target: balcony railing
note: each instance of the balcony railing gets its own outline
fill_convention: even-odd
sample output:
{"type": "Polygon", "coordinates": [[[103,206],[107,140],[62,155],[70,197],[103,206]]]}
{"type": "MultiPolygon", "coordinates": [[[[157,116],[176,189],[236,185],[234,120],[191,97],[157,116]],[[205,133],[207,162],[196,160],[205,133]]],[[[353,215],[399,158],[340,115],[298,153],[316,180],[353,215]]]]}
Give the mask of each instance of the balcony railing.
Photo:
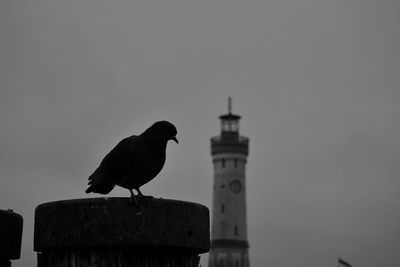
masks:
{"type": "Polygon", "coordinates": [[[234,138],[228,138],[220,136],[214,136],[216,137],[212,137],[211,140],[213,142],[233,142],[231,141],[242,143],[246,143],[246,145],[249,141],[249,138],[243,136],[239,136],[238,139],[234,138]]]}
{"type": "Polygon", "coordinates": [[[233,135],[224,135],[222,136],[216,136],[211,138],[211,154],[213,155],[223,153],[238,153],[246,155],[248,155],[249,139],[249,138],[243,136],[233,135]]]}

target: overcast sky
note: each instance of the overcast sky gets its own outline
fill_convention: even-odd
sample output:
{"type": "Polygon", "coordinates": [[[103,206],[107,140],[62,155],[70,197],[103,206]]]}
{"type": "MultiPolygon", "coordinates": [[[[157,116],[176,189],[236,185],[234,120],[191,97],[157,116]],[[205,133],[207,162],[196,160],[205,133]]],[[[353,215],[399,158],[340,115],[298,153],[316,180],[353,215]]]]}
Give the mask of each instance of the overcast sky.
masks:
{"type": "MultiPolygon", "coordinates": [[[[357,267],[398,267],[400,263],[400,125],[400,35],[399,2],[395,0],[43,0],[2,1],[0,7],[0,209],[13,209],[24,217],[24,233],[21,259],[12,264],[17,267],[36,266],[36,256],[32,250],[34,209],[39,204],[56,200],[100,196],[84,194],[88,177],[106,154],[121,138],[140,133],[157,120],[169,120],[177,126],[180,144],[170,143],[167,149],[167,163],[157,179],[142,187],[143,193],[159,197],[194,201],[212,207],[212,167],[209,138],[220,133],[218,116],[227,112],[226,98],[233,96],[233,112],[242,116],[241,133],[250,138],[250,152],[247,170],[248,225],[251,267],[292,267],[337,266],[337,257],[341,257],[357,267]]],[[[129,191],[115,188],[109,196],[129,196],[129,191]]],[[[201,261],[206,266],[207,254],[201,261]]]]}

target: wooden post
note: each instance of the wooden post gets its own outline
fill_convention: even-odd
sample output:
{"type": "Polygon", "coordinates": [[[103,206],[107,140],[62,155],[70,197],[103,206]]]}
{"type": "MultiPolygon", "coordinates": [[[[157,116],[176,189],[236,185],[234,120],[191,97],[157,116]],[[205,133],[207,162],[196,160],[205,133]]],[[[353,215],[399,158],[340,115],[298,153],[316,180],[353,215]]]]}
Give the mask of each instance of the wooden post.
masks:
{"type": "Polygon", "coordinates": [[[11,266],[11,260],[20,258],[21,245],[22,237],[23,223],[23,219],[21,215],[15,213],[11,210],[0,210],[0,267],[7,267],[11,266]]]}
{"type": "Polygon", "coordinates": [[[92,198],[51,202],[40,205],[36,208],[35,215],[34,249],[38,254],[38,267],[76,267],[110,267],[197,267],[199,263],[199,254],[209,251],[209,211],[207,207],[199,204],[181,201],[160,199],[140,199],[141,215],[136,214],[137,209],[132,205],[129,198],[92,198]]]}

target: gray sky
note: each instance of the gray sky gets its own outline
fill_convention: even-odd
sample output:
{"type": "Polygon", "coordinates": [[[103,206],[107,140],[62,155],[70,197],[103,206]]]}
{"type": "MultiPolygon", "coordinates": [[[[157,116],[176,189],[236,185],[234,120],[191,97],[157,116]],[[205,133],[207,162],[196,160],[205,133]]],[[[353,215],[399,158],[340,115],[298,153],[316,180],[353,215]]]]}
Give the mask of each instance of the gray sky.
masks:
{"type": "MultiPolygon", "coordinates": [[[[399,1],[345,0],[112,0],[24,0],[26,1],[0,1],[0,209],[12,208],[24,217],[23,257],[12,266],[35,266],[36,259],[32,249],[34,208],[41,203],[63,199],[99,196],[94,194],[84,195],[87,179],[105,154],[123,137],[141,132],[156,120],[168,119],[177,126],[180,144],[169,143],[166,164],[158,178],[143,187],[143,192],[154,196],[192,201],[210,206],[212,198],[212,166],[208,139],[219,133],[218,116],[226,112],[226,97],[233,96],[233,111],[242,115],[241,133],[251,138],[247,174],[249,238],[251,266],[296,267],[336,266],[337,257],[342,257],[357,267],[400,266],[400,226],[400,127],[398,121],[400,113],[399,1]]],[[[110,196],[128,196],[127,190],[115,189],[110,196]]]]}

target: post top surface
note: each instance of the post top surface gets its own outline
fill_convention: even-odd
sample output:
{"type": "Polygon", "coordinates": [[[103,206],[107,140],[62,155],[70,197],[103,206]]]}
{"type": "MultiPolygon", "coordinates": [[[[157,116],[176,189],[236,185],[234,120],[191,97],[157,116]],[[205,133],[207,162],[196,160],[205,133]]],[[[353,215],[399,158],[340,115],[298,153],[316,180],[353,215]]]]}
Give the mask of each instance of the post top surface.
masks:
{"type": "MultiPolygon", "coordinates": [[[[114,202],[126,202],[126,200],[130,200],[130,198],[124,197],[100,197],[96,198],[88,198],[72,199],[60,200],[43,203],[39,205],[38,205],[36,209],[48,206],[61,205],[80,204],[84,203],[86,204],[90,203],[97,204],[95,203],[109,202],[107,201],[114,202]]],[[[182,204],[191,205],[206,208],[208,208],[203,205],[198,203],[187,201],[171,199],[155,198],[151,196],[150,196],[143,199],[139,199],[144,203],[153,202],[153,201],[166,203],[177,204],[181,203],[182,204]]]]}
{"type": "Polygon", "coordinates": [[[95,198],[64,200],[45,203],[38,206],[35,211],[35,222],[34,251],[42,251],[53,248],[72,247],[114,247],[118,246],[163,247],[192,250],[201,253],[209,251],[209,208],[199,204],[185,201],[151,198],[139,199],[139,203],[142,213],[137,216],[135,208],[131,203],[129,198],[113,198],[95,198]]]}

